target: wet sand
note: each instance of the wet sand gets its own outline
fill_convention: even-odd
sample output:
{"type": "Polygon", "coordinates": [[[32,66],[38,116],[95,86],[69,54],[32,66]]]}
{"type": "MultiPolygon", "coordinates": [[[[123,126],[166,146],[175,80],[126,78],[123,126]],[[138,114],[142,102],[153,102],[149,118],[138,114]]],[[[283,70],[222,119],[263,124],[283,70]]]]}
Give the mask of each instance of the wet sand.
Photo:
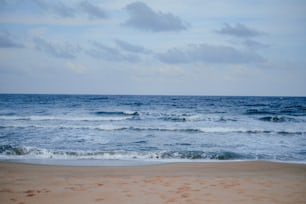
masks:
{"type": "Polygon", "coordinates": [[[33,203],[102,203],[125,203],[138,204],[174,203],[296,203],[306,203],[306,165],[258,161],[253,162],[227,162],[205,163],[182,163],[162,164],[146,166],[122,167],[81,167],[32,165],[28,164],[19,164],[0,162],[0,203],[16,203],[20,204],[33,203]]]}

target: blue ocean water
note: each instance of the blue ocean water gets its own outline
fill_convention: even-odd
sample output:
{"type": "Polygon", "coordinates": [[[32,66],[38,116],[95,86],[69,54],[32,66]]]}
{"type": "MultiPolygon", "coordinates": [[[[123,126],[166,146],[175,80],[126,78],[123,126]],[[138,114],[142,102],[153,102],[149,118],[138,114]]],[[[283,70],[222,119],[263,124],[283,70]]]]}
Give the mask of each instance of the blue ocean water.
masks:
{"type": "Polygon", "coordinates": [[[176,96],[126,96],[104,95],[42,95],[0,94],[0,160],[33,161],[86,161],[90,160],[100,164],[107,161],[202,161],[233,160],[271,160],[306,163],[306,97],[242,97],[176,96]]]}

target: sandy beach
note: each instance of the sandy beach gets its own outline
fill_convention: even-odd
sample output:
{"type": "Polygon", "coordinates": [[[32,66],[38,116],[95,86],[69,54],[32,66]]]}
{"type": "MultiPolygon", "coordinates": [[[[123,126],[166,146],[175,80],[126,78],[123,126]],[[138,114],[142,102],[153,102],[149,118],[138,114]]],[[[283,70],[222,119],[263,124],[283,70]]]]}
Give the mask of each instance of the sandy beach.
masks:
{"type": "Polygon", "coordinates": [[[179,163],[131,167],[85,167],[51,166],[5,163],[0,163],[0,203],[77,203],[148,203],[245,203],[306,203],[306,165],[257,161],[255,162],[179,163]]]}

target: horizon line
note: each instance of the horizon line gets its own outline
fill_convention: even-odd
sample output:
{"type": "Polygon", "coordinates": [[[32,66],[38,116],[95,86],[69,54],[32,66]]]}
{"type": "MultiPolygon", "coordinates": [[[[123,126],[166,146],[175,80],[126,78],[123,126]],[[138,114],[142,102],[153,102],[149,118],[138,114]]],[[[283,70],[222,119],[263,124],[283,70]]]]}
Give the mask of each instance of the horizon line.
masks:
{"type": "Polygon", "coordinates": [[[101,93],[28,93],[24,93],[18,92],[14,93],[4,92],[0,92],[0,95],[72,95],[70,96],[75,95],[94,96],[168,96],[187,97],[306,97],[306,95],[229,95],[227,94],[221,95],[215,94],[217,95],[205,94],[130,94],[121,94],[115,93],[117,94],[101,93]]]}

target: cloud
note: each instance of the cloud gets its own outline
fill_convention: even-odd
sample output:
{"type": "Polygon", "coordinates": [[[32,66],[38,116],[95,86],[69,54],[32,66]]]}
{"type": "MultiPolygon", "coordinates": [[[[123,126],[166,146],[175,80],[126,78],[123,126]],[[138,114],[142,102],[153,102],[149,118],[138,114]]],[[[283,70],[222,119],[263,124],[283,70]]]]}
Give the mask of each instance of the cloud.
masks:
{"type": "Polygon", "coordinates": [[[59,58],[69,58],[67,59],[75,58],[77,53],[80,52],[81,48],[77,46],[67,43],[63,44],[59,43],[49,42],[43,39],[44,38],[35,37],[34,40],[35,46],[37,50],[42,51],[54,57],[59,58]]]}
{"type": "Polygon", "coordinates": [[[253,40],[249,39],[246,40],[242,43],[247,47],[251,49],[260,49],[269,47],[269,45],[253,40]]]}
{"type": "Polygon", "coordinates": [[[155,56],[160,60],[160,61],[171,64],[187,63],[191,62],[192,59],[189,56],[188,52],[186,52],[183,50],[176,48],[172,48],[167,51],[168,52],[162,53],[160,53],[155,56]]]}
{"type": "Polygon", "coordinates": [[[49,30],[48,27],[34,27],[34,28],[29,30],[28,33],[29,36],[34,37],[40,37],[40,38],[44,36],[44,35],[48,33],[49,30]]]}
{"type": "Polygon", "coordinates": [[[264,58],[257,54],[253,52],[242,51],[230,46],[217,46],[213,45],[203,44],[195,45],[193,44],[188,46],[188,47],[184,49],[174,48],[170,49],[166,52],[157,54],[156,57],[162,62],[171,64],[188,63],[200,62],[207,63],[223,63],[234,64],[251,63],[255,63],[264,61],[264,58]]]}
{"type": "Polygon", "coordinates": [[[58,16],[63,17],[75,17],[75,13],[76,13],[75,9],[72,7],[67,6],[61,2],[59,1],[54,1],[53,0],[51,4],[50,2],[52,1],[39,0],[34,0],[33,2],[39,7],[42,9],[42,10],[51,12],[58,16]]]}
{"type": "Polygon", "coordinates": [[[112,61],[119,62],[117,61],[133,62],[137,62],[140,60],[138,56],[133,54],[126,54],[121,52],[117,49],[112,47],[110,47],[98,42],[93,42],[94,48],[92,48],[86,51],[87,54],[97,59],[103,59],[108,61],[112,61]]]}
{"type": "Polygon", "coordinates": [[[10,33],[2,31],[1,33],[0,31],[0,48],[23,48],[24,46],[24,45],[16,41],[10,33]]]}
{"type": "Polygon", "coordinates": [[[107,18],[106,12],[103,9],[96,5],[88,1],[81,1],[80,3],[76,4],[71,4],[71,6],[68,6],[60,1],[55,1],[37,0],[32,1],[41,9],[44,11],[47,11],[52,13],[57,16],[65,18],[73,18],[80,15],[84,14],[88,16],[89,19],[100,19],[107,18]]]}
{"type": "Polygon", "coordinates": [[[82,74],[88,69],[83,65],[78,63],[74,63],[69,61],[65,63],[66,67],[67,68],[72,71],[78,74],[82,74]]]}
{"type": "Polygon", "coordinates": [[[179,31],[186,30],[188,26],[188,24],[182,21],[179,17],[174,15],[170,13],[164,13],[160,11],[155,11],[148,6],[144,3],[140,2],[133,2],[135,3],[128,4],[125,8],[128,12],[130,16],[130,18],[123,24],[140,30],[157,32],[170,31],[179,31]]]}
{"type": "Polygon", "coordinates": [[[232,26],[226,23],[220,30],[216,31],[217,33],[225,35],[230,35],[236,37],[254,37],[259,36],[265,34],[262,32],[260,32],[254,29],[248,27],[244,25],[239,23],[235,25],[232,26]]]}
{"type": "Polygon", "coordinates": [[[144,46],[134,45],[124,41],[120,40],[116,39],[118,40],[115,40],[116,44],[122,49],[125,51],[135,53],[149,54],[153,52],[152,51],[143,47],[144,46]]]}
{"type": "Polygon", "coordinates": [[[81,9],[82,11],[83,9],[83,12],[87,13],[88,17],[91,18],[98,18],[102,19],[103,18],[107,18],[107,15],[105,11],[101,8],[93,4],[88,1],[82,1],[79,5],[81,9]]]}

